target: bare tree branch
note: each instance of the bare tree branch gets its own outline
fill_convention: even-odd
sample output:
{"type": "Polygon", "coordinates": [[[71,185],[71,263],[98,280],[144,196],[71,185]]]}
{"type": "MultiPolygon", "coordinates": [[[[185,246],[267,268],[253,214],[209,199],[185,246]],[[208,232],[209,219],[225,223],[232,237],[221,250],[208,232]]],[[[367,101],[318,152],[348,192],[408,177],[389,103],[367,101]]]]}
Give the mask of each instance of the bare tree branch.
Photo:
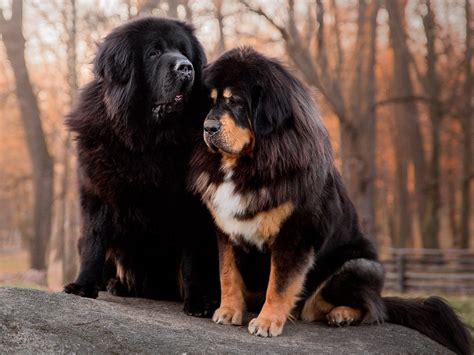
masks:
{"type": "Polygon", "coordinates": [[[289,39],[289,35],[287,30],[283,27],[275,22],[266,12],[261,9],[263,8],[255,8],[250,5],[247,1],[243,0],[241,2],[247,9],[249,11],[265,18],[274,28],[278,30],[284,39],[287,40],[289,39]]]}

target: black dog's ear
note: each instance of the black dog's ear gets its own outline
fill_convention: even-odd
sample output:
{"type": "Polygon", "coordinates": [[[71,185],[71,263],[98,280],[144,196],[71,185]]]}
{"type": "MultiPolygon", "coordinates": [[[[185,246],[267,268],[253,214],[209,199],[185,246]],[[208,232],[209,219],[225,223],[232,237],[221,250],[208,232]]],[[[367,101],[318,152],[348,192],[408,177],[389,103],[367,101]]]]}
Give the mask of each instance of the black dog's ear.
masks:
{"type": "Polygon", "coordinates": [[[130,39],[122,34],[118,35],[114,32],[110,33],[99,47],[98,52],[94,61],[94,71],[96,75],[108,82],[125,83],[129,81],[134,69],[133,60],[133,50],[131,47],[130,39]]]}
{"type": "Polygon", "coordinates": [[[207,67],[207,57],[205,53],[205,51],[202,45],[199,41],[196,40],[195,43],[196,60],[200,65],[203,69],[206,65],[207,67]]]}
{"type": "Polygon", "coordinates": [[[251,98],[252,106],[252,119],[254,130],[257,135],[265,135],[269,134],[280,127],[286,119],[290,117],[292,111],[290,99],[289,98],[290,94],[284,91],[280,85],[276,83],[272,83],[266,87],[259,85],[255,85],[252,90],[251,98]]]}

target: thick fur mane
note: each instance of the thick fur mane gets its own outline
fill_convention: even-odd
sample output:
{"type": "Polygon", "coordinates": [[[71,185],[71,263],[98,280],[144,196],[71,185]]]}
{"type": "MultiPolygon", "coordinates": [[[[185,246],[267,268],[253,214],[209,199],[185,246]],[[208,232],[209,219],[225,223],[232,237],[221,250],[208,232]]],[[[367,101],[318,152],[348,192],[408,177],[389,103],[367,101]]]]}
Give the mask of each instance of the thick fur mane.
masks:
{"type": "MultiPolygon", "coordinates": [[[[251,97],[254,90],[253,83],[260,89],[259,103],[251,102],[255,105],[253,123],[256,136],[255,146],[251,155],[239,157],[237,165],[233,169],[233,179],[236,184],[236,191],[244,193],[249,192],[256,186],[265,186],[273,204],[279,204],[290,199],[303,202],[310,193],[313,198],[322,194],[328,176],[335,173],[332,150],[328,135],[312,97],[307,90],[279,61],[265,58],[250,48],[230,50],[216,62],[210,72],[206,72],[204,79],[209,87],[215,86],[230,86],[234,83],[246,83],[245,89],[251,97]],[[241,73],[245,73],[243,80],[241,73]]],[[[195,182],[201,171],[218,171],[221,163],[221,155],[209,153],[204,144],[200,145],[191,163],[192,174],[189,182],[197,193],[198,186],[195,182]]],[[[224,173],[220,171],[215,178],[222,178],[224,173]]],[[[253,96],[249,101],[258,101],[253,96]]]]}
{"type": "Polygon", "coordinates": [[[178,115],[173,122],[167,122],[168,125],[149,122],[147,124],[147,129],[143,129],[143,123],[139,121],[141,116],[137,116],[129,112],[116,116],[109,111],[106,103],[110,100],[106,93],[105,81],[95,79],[81,90],[72,110],[66,117],[65,124],[70,131],[76,134],[76,139],[80,140],[89,141],[96,140],[122,146],[131,151],[141,151],[161,145],[161,147],[169,145],[170,146],[185,142],[186,138],[182,132],[178,132],[182,122],[176,122],[184,120],[185,115],[178,115]]]}
{"type": "MultiPolygon", "coordinates": [[[[316,108],[313,100],[306,89],[277,61],[270,64],[273,68],[271,73],[276,77],[272,79],[282,83],[286,88],[286,92],[289,98],[290,110],[290,115],[285,122],[272,133],[258,136],[254,151],[254,161],[251,174],[267,181],[275,180],[284,182],[280,189],[281,198],[290,195],[294,198],[298,195],[298,199],[303,198],[309,192],[320,194],[322,190],[327,177],[332,169],[333,162],[332,151],[327,132],[321,121],[320,115],[316,108]]],[[[280,99],[276,95],[275,100],[280,99]]]]}

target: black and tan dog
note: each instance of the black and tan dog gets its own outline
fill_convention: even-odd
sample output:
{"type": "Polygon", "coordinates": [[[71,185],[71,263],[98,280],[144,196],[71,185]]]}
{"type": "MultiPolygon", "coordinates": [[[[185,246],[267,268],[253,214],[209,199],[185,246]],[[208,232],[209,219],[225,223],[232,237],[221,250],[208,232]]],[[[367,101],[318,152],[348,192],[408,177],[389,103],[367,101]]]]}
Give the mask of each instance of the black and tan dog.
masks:
{"type": "Polygon", "coordinates": [[[327,320],[330,325],[348,325],[363,322],[393,322],[414,328],[459,353],[469,353],[469,335],[451,308],[441,299],[434,297],[423,300],[407,300],[381,297],[384,273],[373,245],[360,231],[356,213],[335,167],[328,135],[307,89],[277,61],[267,58],[248,48],[230,50],[205,69],[204,77],[214,104],[204,124],[204,141],[195,153],[191,162],[190,185],[212,212],[217,226],[220,262],[221,302],[213,317],[214,322],[221,324],[241,324],[247,295],[256,291],[266,291],[265,302],[257,318],[251,320],[248,328],[250,333],[262,336],[277,336],[281,334],[286,320],[293,315],[309,321],[327,320]]]}

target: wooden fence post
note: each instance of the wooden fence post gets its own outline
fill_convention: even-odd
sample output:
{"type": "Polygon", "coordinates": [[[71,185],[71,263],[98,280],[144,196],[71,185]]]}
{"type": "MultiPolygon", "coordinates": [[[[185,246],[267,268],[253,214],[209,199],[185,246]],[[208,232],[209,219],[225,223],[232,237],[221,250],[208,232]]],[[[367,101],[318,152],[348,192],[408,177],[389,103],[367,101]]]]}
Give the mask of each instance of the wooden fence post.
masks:
{"type": "Polygon", "coordinates": [[[397,250],[396,252],[398,275],[398,291],[402,293],[406,292],[405,291],[405,272],[406,262],[404,252],[401,250],[397,250]]]}

